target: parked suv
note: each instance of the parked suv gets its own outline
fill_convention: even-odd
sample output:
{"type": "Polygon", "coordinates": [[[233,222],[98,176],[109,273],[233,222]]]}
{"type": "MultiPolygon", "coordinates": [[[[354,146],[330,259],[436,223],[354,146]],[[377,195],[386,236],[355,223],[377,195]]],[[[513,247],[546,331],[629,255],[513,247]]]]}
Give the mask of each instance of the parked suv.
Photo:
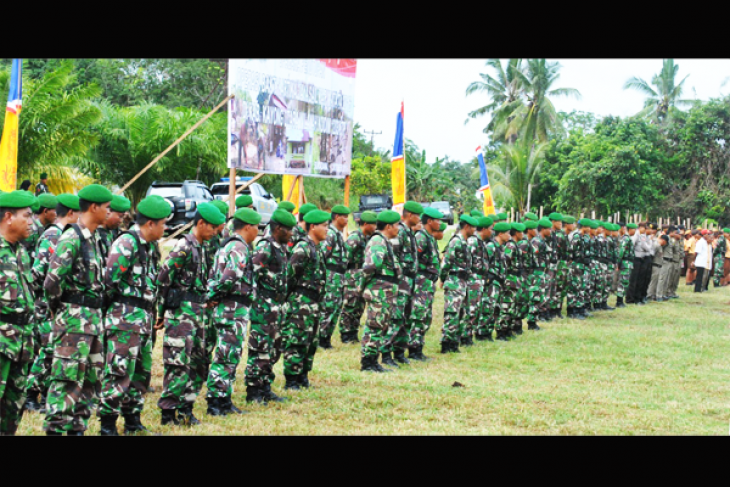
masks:
{"type": "MultiPolygon", "coordinates": [[[[277,204],[273,196],[269,193],[258,183],[253,183],[235,196],[237,197],[243,194],[248,194],[252,196],[254,209],[263,217],[259,225],[264,226],[269,222],[271,215],[277,208],[277,204]]],[[[221,178],[221,182],[215,183],[210,188],[213,198],[227,202],[228,200],[230,178],[221,178]]],[[[240,188],[245,182],[250,181],[253,177],[238,177],[236,180],[236,189],[240,188]]]]}
{"type": "Polygon", "coordinates": [[[360,199],[358,211],[353,214],[354,221],[359,221],[360,216],[363,211],[372,211],[378,213],[384,210],[388,210],[392,209],[393,204],[391,196],[384,194],[371,194],[369,195],[362,195],[360,199]]]}
{"type": "Polygon", "coordinates": [[[154,181],[148,189],[146,195],[157,195],[163,197],[171,206],[172,212],[167,221],[168,232],[173,232],[194,219],[198,203],[213,201],[213,196],[208,188],[203,182],[195,180],[187,180],[183,182],[174,182],[154,181]]]}
{"type": "Polygon", "coordinates": [[[453,212],[448,201],[439,201],[430,203],[430,206],[445,215],[443,221],[452,226],[454,222],[453,212]]]}

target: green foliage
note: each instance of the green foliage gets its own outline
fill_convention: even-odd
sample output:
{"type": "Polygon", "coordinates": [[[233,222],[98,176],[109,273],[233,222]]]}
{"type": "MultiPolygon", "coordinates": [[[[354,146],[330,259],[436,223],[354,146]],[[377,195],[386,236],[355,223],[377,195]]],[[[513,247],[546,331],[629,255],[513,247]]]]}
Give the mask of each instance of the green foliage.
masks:
{"type": "Polygon", "coordinates": [[[676,83],[679,66],[675,64],[673,59],[664,59],[662,69],[659,74],[653,76],[651,82],[655,89],[651,87],[649,83],[641,78],[633,77],[626,81],[623,89],[633,89],[646,95],[644,109],[636,115],[640,117],[647,117],[656,122],[663,124],[671,120],[674,114],[680,110],[676,106],[691,106],[695,101],[680,99],[683,89],[683,85],[688,75],[683,78],[680,82],[676,83]]]}
{"type": "Polygon", "coordinates": [[[532,144],[523,139],[518,139],[515,144],[505,144],[501,146],[500,153],[494,164],[488,165],[487,169],[492,193],[497,207],[502,207],[506,208],[513,207],[522,212],[526,211],[529,184],[534,183],[542,165],[544,157],[545,143],[532,144]]]}

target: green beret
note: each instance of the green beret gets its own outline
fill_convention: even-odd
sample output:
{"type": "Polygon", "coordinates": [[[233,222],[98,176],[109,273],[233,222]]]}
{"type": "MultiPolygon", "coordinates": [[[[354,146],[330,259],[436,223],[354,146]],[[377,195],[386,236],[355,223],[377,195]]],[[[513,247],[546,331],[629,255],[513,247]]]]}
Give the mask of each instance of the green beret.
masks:
{"type": "Polygon", "coordinates": [[[551,221],[562,221],[563,217],[562,214],[555,212],[548,214],[548,219],[551,221]]]}
{"type": "Polygon", "coordinates": [[[172,209],[167,201],[157,195],[150,195],[142,200],[137,206],[137,212],[147,218],[154,220],[166,219],[171,213],[172,209]]]}
{"type": "Polygon", "coordinates": [[[332,208],[331,212],[332,214],[345,215],[349,215],[351,212],[351,210],[343,205],[337,205],[332,208]]]}
{"type": "Polygon", "coordinates": [[[311,203],[304,203],[299,209],[299,214],[303,216],[308,212],[312,210],[316,210],[317,209],[316,205],[315,205],[311,203]]]}
{"type": "Polygon", "coordinates": [[[79,196],[67,193],[62,193],[57,196],[58,203],[72,210],[76,211],[80,211],[79,204],[79,196]]]}
{"type": "Polygon", "coordinates": [[[35,213],[36,212],[40,209],[41,205],[39,200],[35,197],[33,193],[29,191],[26,192],[33,197],[33,202],[31,206],[30,205],[31,210],[35,213]]]}
{"type": "Polygon", "coordinates": [[[283,209],[278,209],[273,212],[271,216],[271,220],[282,225],[286,227],[294,227],[296,224],[296,219],[293,214],[283,209]]]}
{"type": "Polygon", "coordinates": [[[360,221],[364,223],[376,223],[377,219],[377,215],[375,212],[371,211],[365,211],[361,213],[360,217],[360,221]]]}
{"type": "Polygon", "coordinates": [[[730,228],[724,228],[721,230],[725,233],[730,233],[730,228]]]}
{"type": "MultiPolygon", "coordinates": [[[[238,209],[234,214],[233,217],[247,224],[253,225],[255,226],[259,224],[262,218],[261,214],[250,208],[244,208],[246,207],[238,209]]],[[[290,216],[292,215],[284,211],[284,213],[290,216]]],[[[273,220],[273,214],[272,217],[273,220]]]]}
{"type": "Polygon", "coordinates": [[[212,200],[210,203],[214,205],[224,216],[228,216],[229,207],[226,203],[220,200],[212,200]]]}
{"type": "Polygon", "coordinates": [[[404,210],[416,214],[420,215],[423,213],[424,209],[422,205],[421,204],[414,201],[407,201],[404,206],[404,210]]]}
{"type": "Polygon", "coordinates": [[[547,218],[544,217],[538,221],[538,226],[545,228],[552,228],[552,224],[550,220],[547,218]]]}
{"type": "Polygon", "coordinates": [[[235,201],[236,208],[243,208],[251,206],[253,203],[253,199],[251,195],[245,194],[237,197],[235,201]]]}
{"type": "Polygon", "coordinates": [[[582,219],[578,220],[578,224],[582,226],[590,226],[590,219],[586,218],[580,218],[582,219]]]}
{"type": "Polygon", "coordinates": [[[594,230],[599,228],[599,222],[594,220],[590,220],[590,224],[589,225],[591,229],[595,229],[594,230]]]}
{"type": "Polygon", "coordinates": [[[492,218],[484,216],[478,218],[477,221],[479,227],[486,228],[490,227],[494,222],[493,222],[492,218]]]}
{"type": "Polygon", "coordinates": [[[312,224],[319,224],[327,222],[331,219],[330,213],[317,209],[313,210],[309,210],[304,217],[304,222],[312,224]]]}
{"type": "Polygon", "coordinates": [[[527,220],[523,222],[523,224],[526,229],[536,229],[538,225],[538,222],[533,220],[527,220]]]}
{"type": "Polygon", "coordinates": [[[570,216],[564,216],[563,218],[563,222],[567,224],[573,224],[577,221],[576,220],[574,217],[570,216]]]}
{"type": "Polygon", "coordinates": [[[483,217],[484,215],[483,213],[476,209],[474,209],[470,212],[470,216],[471,216],[478,219],[479,218],[483,217]]]}
{"type": "Polygon", "coordinates": [[[40,174],[40,178],[41,180],[46,179],[47,179],[47,173],[44,172],[40,174]]]}
{"type": "Polygon", "coordinates": [[[78,192],[79,199],[80,198],[97,204],[111,202],[113,194],[106,188],[98,184],[92,184],[85,187],[78,192]]]}
{"type": "Polygon", "coordinates": [[[494,227],[494,231],[497,233],[507,232],[510,231],[511,227],[510,223],[504,222],[497,222],[494,227]]]}
{"type": "Polygon", "coordinates": [[[524,232],[526,228],[524,224],[518,222],[514,222],[512,223],[511,224],[511,230],[514,230],[520,232],[524,232]]]}
{"type": "Polygon", "coordinates": [[[610,225],[606,222],[601,221],[597,221],[598,225],[598,227],[603,227],[604,229],[608,229],[608,225],[610,225]]]}
{"type": "Polygon", "coordinates": [[[444,232],[447,227],[447,224],[444,222],[442,222],[439,228],[440,233],[441,232],[444,232]]]}
{"type": "Polygon", "coordinates": [[[503,213],[500,213],[496,214],[498,220],[506,220],[508,217],[507,213],[501,212],[503,213]]]}
{"type": "Polygon", "coordinates": [[[0,194],[0,207],[9,208],[21,208],[32,207],[34,203],[38,201],[31,193],[21,190],[17,190],[0,194]]]}
{"type": "Polygon", "coordinates": [[[400,216],[397,211],[390,210],[386,210],[379,213],[377,217],[377,222],[383,222],[387,224],[394,224],[400,221],[400,216]]]}
{"type": "Polygon", "coordinates": [[[131,204],[130,200],[123,196],[119,195],[113,195],[110,205],[110,210],[118,212],[126,212],[131,208],[131,204]]]}
{"type": "Polygon", "coordinates": [[[527,220],[538,221],[539,219],[539,218],[536,214],[529,212],[528,212],[524,214],[523,218],[527,220]]]}
{"type": "Polygon", "coordinates": [[[287,211],[291,213],[296,208],[295,204],[289,201],[282,201],[278,204],[277,209],[282,209],[287,211]]]}
{"type": "Polygon", "coordinates": [[[637,229],[638,227],[638,225],[634,223],[629,223],[625,226],[629,229],[637,229]]]}
{"type": "Polygon", "coordinates": [[[468,224],[475,227],[479,225],[476,219],[470,216],[466,215],[461,215],[459,219],[460,221],[468,224]]]}
{"type": "Polygon", "coordinates": [[[425,214],[428,218],[437,219],[442,219],[445,217],[444,216],[441,212],[436,209],[431,207],[427,207],[426,209],[425,207],[423,214],[425,214]]]}
{"type": "Polygon", "coordinates": [[[41,207],[51,209],[55,209],[57,205],[58,201],[57,197],[50,193],[42,193],[37,197],[41,207]]]}
{"type": "Polygon", "coordinates": [[[225,215],[218,210],[214,204],[208,202],[204,202],[197,205],[197,211],[205,221],[213,225],[220,225],[224,223],[226,219],[225,215]]]}

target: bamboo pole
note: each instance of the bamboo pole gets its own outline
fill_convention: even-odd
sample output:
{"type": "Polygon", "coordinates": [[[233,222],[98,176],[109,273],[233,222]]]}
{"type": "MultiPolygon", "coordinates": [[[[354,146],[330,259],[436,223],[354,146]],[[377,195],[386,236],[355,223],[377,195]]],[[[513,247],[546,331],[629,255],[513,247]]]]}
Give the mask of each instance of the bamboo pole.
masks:
{"type": "Polygon", "coordinates": [[[540,206],[540,219],[544,218],[543,217],[543,206],[540,206]]]}
{"type": "MultiPolygon", "coordinates": [[[[349,208],[350,185],[350,177],[348,174],[345,178],[344,191],[344,206],[349,208]]],[[[347,239],[349,232],[349,224],[344,229],[344,238],[347,239]]],[[[354,216],[353,219],[354,221],[354,216]]]]}
{"type": "Polygon", "coordinates": [[[528,186],[527,208],[527,210],[525,211],[529,212],[530,211],[531,195],[532,183],[529,183],[528,186]]]}
{"type": "Polygon", "coordinates": [[[232,217],[235,212],[235,200],[234,195],[235,197],[236,172],[236,168],[231,168],[229,176],[229,209],[228,216],[232,217]]]}
{"type": "Polygon", "coordinates": [[[592,210],[591,213],[591,219],[594,220],[595,220],[595,210],[592,210]]]}
{"type": "Polygon", "coordinates": [[[161,159],[163,157],[183,140],[231,99],[235,96],[234,95],[230,95],[191,127],[172,144],[154,159],[144,168],[121,188],[117,192],[116,194],[121,194],[139,178],[161,159]]]}

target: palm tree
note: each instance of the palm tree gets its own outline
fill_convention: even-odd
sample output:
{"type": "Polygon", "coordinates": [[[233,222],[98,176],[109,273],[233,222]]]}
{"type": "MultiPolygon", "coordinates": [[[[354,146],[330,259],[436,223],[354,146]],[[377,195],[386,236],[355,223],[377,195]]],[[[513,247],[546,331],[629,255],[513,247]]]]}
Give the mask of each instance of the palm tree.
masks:
{"type": "Polygon", "coordinates": [[[501,147],[501,153],[496,164],[490,165],[487,170],[493,195],[498,206],[517,208],[520,213],[526,211],[529,184],[534,183],[538,175],[542,164],[547,143],[543,142],[536,143],[528,138],[520,138],[513,144],[506,144],[501,147]]]}
{"type": "Polygon", "coordinates": [[[490,103],[469,113],[465,122],[492,113],[492,118],[484,130],[485,133],[493,132],[496,126],[504,126],[504,122],[522,103],[521,99],[522,89],[526,80],[522,72],[522,59],[508,59],[505,69],[499,59],[490,59],[486,62],[486,66],[490,67],[495,71],[495,76],[480,73],[482,80],[473,82],[466,89],[466,96],[479,92],[486,93],[490,98],[490,103]]]}
{"type": "Polygon", "coordinates": [[[683,84],[689,75],[685,76],[677,85],[675,80],[679,67],[675,64],[673,59],[664,59],[662,69],[659,74],[653,76],[651,82],[656,90],[651,87],[646,81],[640,78],[633,77],[626,81],[623,89],[634,89],[646,95],[644,107],[636,116],[641,117],[651,116],[657,122],[662,124],[671,119],[673,112],[680,109],[676,106],[689,106],[693,104],[694,100],[679,99],[683,89],[683,84]]]}

